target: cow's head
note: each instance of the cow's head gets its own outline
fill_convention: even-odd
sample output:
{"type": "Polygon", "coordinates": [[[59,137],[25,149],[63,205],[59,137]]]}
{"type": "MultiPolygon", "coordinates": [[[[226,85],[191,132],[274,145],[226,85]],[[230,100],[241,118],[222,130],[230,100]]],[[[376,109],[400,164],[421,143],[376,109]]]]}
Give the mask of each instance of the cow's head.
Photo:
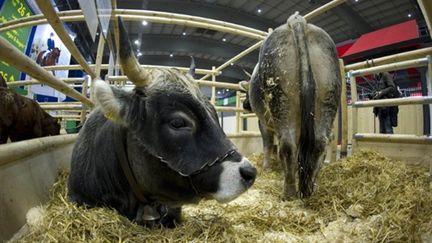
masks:
{"type": "Polygon", "coordinates": [[[219,124],[215,109],[201,93],[193,78],[193,71],[186,74],[176,69],[152,69],[142,68],[134,56],[123,25],[120,20],[120,40],[122,44],[120,51],[120,60],[123,71],[135,85],[135,89],[130,92],[112,87],[102,81],[95,81],[95,96],[105,115],[118,125],[124,127],[131,138],[127,144],[130,162],[138,182],[145,192],[165,203],[174,203],[195,202],[204,197],[213,198],[221,202],[226,202],[235,198],[245,191],[253,184],[256,174],[256,170],[245,157],[239,154],[236,148],[227,138],[219,124]],[[149,155],[157,160],[149,163],[149,155]]]}

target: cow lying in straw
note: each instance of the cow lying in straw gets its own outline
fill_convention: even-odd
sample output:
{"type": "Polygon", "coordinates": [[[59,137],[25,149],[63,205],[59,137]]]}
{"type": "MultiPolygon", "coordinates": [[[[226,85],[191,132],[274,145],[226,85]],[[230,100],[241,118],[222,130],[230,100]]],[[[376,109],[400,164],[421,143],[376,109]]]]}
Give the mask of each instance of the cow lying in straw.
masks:
{"type": "Polygon", "coordinates": [[[71,200],[77,203],[92,206],[106,206],[114,208],[121,214],[141,224],[152,226],[159,225],[174,227],[180,220],[182,204],[197,203],[203,198],[214,199],[220,202],[229,202],[244,192],[255,182],[256,170],[227,138],[219,124],[215,109],[201,93],[193,78],[193,71],[186,75],[175,69],[147,69],[140,66],[133,53],[123,25],[120,21],[120,34],[122,46],[120,50],[120,62],[125,73],[136,86],[131,93],[110,86],[102,81],[96,81],[95,95],[99,105],[91,114],[81,130],[73,151],[71,170],[69,181],[69,195],[71,200]]]}

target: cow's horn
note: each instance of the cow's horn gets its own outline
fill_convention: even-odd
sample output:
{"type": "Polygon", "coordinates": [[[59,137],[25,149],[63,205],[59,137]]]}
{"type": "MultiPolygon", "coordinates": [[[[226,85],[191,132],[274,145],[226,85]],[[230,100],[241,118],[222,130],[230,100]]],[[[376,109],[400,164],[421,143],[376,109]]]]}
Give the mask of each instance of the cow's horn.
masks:
{"type": "Polygon", "coordinates": [[[195,61],[192,55],[191,57],[191,61],[190,68],[188,72],[188,74],[192,76],[193,77],[195,76],[195,72],[196,68],[195,61]]]}
{"type": "Polygon", "coordinates": [[[128,37],[128,34],[122,21],[120,17],[118,19],[119,26],[120,44],[121,45],[119,48],[120,63],[124,72],[129,79],[134,83],[136,87],[143,87],[147,86],[150,79],[150,73],[144,68],[141,67],[132,50],[132,46],[128,37]]]}
{"type": "Polygon", "coordinates": [[[251,78],[252,76],[249,72],[244,69],[241,70],[249,77],[247,78],[251,78]]]}

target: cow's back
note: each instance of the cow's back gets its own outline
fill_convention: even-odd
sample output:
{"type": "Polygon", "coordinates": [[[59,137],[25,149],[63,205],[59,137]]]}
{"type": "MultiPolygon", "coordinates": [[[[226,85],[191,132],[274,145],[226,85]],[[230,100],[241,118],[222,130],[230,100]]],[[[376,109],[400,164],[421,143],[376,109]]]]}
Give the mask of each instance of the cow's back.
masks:
{"type": "MultiPolygon", "coordinates": [[[[256,76],[252,79],[250,91],[252,108],[256,111],[257,115],[268,121],[270,126],[280,127],[285,125],[287,119],[300,117],[300,85],[301,73],[299,60],[300,58],[294,32],[287,23],[275,29],[268,37],[262,47],[260,53],[259,68],[256,76]],[[267,112],[270,111],[270,114],[263,114],[267,112]]],[[[314,25],[308,24],[305,30],[305,38],[307,45],[311,72],[313,76],[315,93],[315,100],[316,120],[321,120],[323,114],[329,109],[334,110],[334,106],[339,103],[340,83],[340,74],[336,52],[333,42],[326,32],[314,25]]],[[[309,82],[305,80],[302,82],[309,82]]]]}
{"type": "Polygon", "coordinates": [[[334,43],[328,34],[318,27],[312,25],[308,25],[308,31],[307,35],[309,54],[311,56],[310,61],[311,68],[314,76],[316,89],[315,87],[315,121],[316,132],[327,132],[327,136],[329,135],[332,123],[340,102],[341,80],[340,70],[336,51],[334,43]]]}
{"type": "Polygon", "coordinates": [[[329,139],[332,122],[336,113],[340,98],[340,73],[336,51],[334,43],[325,31],[315,26],[306,23],[302,17],[295,14],[288,19],[287,23],[275,29],[266,39],[260,51],[259,65],[250,85],[250,102],[260,121],[264,123],[269,130],[274,131],[280,141],[280,153],[287,156],[296,163],[299,161],[300,190],[302,195],[306,196],[310,195],[314,178],[320,163],[323,158],[325,145],[329,139]]]}

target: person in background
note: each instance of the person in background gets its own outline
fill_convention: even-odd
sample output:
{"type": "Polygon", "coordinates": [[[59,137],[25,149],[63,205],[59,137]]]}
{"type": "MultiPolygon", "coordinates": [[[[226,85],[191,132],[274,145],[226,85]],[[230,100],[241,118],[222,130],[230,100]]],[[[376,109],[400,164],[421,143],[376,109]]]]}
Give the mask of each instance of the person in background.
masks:
{"type": "Polygon", "coordinates": [[[51,31],[50,36],[47,40],[47,47],[48,51],[52,51],[55,47],[54,37],[54,33],[52,32],[51,31]]]}
{"type": "MultiPolygon", "coordinates": [[[[393,134],[393,127],[397,127],[398,123],[398,106],[392,106],[388,107],[374,107],[373,113],[379,118],[379,123],[380,133],[387,134],[393,134]]],[[[374,94],[372,98],[373,100],[380,99],[399,98],[400,94],[394,81],[394,76],[388,72],[385,72],[374,75],[375,80],[379,82],[379,91],[374,94]]]]}

